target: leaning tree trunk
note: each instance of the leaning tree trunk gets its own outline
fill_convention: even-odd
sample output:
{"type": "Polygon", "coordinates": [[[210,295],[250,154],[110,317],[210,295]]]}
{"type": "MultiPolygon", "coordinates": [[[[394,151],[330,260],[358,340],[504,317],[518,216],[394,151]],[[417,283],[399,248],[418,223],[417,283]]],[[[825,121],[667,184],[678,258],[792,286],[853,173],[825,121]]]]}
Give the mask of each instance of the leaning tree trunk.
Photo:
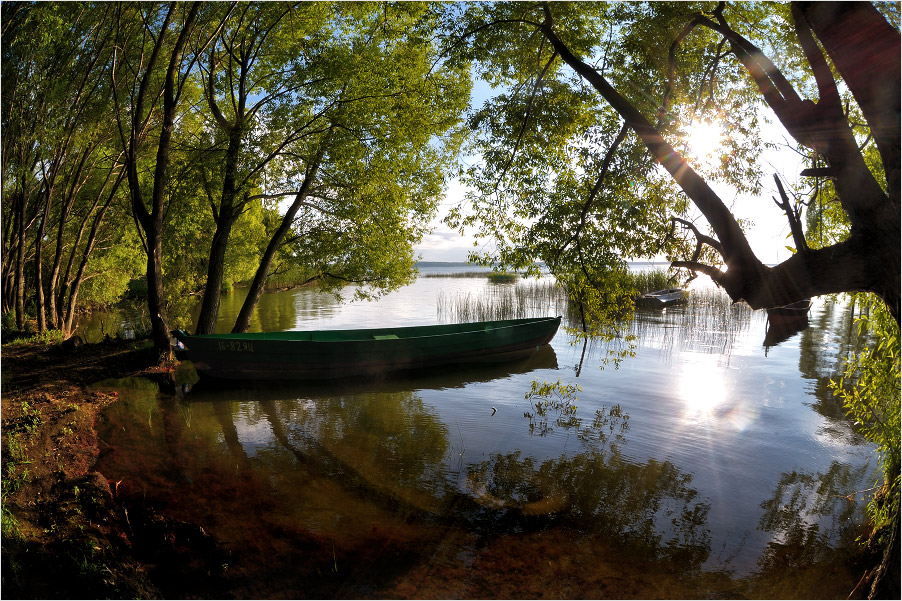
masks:
{"type": "Polygon", "coordinates": [[[45,299],[43,276],[43,239],[52,204],[52,184],[51,187],[44,190],[45,198],[44,208],[42,216],[38,224],[35,237],[35,255],[34,259],[35,271],[35,281],[36,307],[38,331],[42,333],[47,330],[45,299]]]}
{"type": "Polygon", "coordinates": [[[25,223],[27,198],[23,182],[21,193],[17,207],[18,225],[16,252],[16,260],[14,284],[16,293],[15,305],[16,317],[16,326],[19,331],[24,330],[25,324],[25,279],[24,274],[25,252],[25,241],[26,227],[25,223]]]}
{"type": "Polygon", "coordinates": [[[279,227],[272,237],[265,251],[250,288],[232,330],[233,333],[243,333],[248,329],[253,312],[263,292],[265,283],[273,260],[277,251],[289,230],[299,210],[303,205],[318,171],[324,148],[322,146],[320,151],[308,167],[303,183],[292,204],[284,215],[279,227]]]}

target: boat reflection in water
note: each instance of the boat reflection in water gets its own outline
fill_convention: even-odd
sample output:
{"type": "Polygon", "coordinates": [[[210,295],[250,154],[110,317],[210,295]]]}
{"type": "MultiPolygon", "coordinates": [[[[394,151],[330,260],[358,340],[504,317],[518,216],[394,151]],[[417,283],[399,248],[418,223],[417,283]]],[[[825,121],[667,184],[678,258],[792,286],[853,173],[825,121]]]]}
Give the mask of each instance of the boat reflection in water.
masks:
{"type": "Polygon", "coordinates": [[[474,383],[486,383],[516,375],[544,369],[556,370],[558,366],[556,353],[551,345],[544,345],[526,355],[503,361],[436,367],[427,367],[399,372],[387,373],[375,378],[362,376],[341,378],[324,381],[316,380],[297,382],[282,380],[243,382],[239,380],[226,381],[210,378],[199,379],[190,361],[183,362],[179,378],[181,383],[188,385],[188,389],[180,388],[185,394],[184,399],[189,402],[220,400],[224,391],[230,391],[242,401],[267,400],[282,398],[293,391],[303,390],[304,394],[311,397],[332,396],[339,393],[408,391],[418,389],[436,389],[461,388],[474,383]]]}

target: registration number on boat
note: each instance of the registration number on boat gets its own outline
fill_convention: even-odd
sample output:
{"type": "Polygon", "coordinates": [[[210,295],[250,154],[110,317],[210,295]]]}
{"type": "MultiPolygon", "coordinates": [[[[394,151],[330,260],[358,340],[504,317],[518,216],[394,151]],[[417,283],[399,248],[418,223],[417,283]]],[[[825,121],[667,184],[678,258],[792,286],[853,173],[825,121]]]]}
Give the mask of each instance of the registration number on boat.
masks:
{"type": "Polygon", "coordinates": [[[222,351],[247,352],[254,352],[253,342],[243,341],[219,341],[219,350],[222,351]]]}

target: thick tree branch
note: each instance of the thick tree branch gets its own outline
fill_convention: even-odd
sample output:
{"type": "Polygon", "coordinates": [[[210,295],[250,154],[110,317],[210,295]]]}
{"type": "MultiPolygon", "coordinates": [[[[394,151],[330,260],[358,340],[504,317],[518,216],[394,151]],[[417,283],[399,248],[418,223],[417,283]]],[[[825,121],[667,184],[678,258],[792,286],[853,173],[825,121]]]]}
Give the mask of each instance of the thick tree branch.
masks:
{"type": "Polygon", "coordinates": [[[694,261],[675,261],[671,263],[671,267],[676,268],[683,268],[695,272],[700,272],[709,276],[717,284],[722,287],[726,287],[726,274],[715,267],[694,261]]]}
{"type": "Polygon", "coordinates": [[[210,53],[210,61],[208,77],[205,88],[208,105],[215,120],[222,130],[227,134],[230,130],[230,125],[226,120],[219,107],[215,97],[215,76],[216,66],[215,53],[216,49],[215,44],[210,53]]]}
{"type": "Polygon", "coordinates": [[[874,137],[885,168],[890,199],[898,206],[900,182],[900,150],[899,133],[902,128],[902,99],[899,92],[902,79],[900,64],[900,33],[868,2],[804,2],[797,5],[797,9],[821,43],[861,109],[874,137]]]}
{"type": "Polygon", "coordinates": [[[818,89],[818,104],[829,104],[836,108],[841,108],[841,102],[834,78],[826,61],[812,34],[808,25],[805,21],[798,3],[792,3],[791,10],[795,27],[796,35],[812,70],[818,89]]]}
{"type": "Polygon", "coordinates": [[[700,256],[701,245],[706,245],[712,248],[722,256],[724,252],[723,248],[719,241],[706,235],[702,234],[692,222],[676,217],[672,217],[671,221],[675,224],[679,223],[686,228],[692,231],[697,241],[697,246],[693,256],[692,261],[697,261],[700,256]]]}

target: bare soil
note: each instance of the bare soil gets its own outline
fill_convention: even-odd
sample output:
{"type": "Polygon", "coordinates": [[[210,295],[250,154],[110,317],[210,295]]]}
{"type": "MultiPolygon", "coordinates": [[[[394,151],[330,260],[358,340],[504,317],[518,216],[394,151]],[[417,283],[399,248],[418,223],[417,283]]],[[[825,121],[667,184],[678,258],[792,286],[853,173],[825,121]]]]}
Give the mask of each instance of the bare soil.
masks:
{"type": "Polygon", "coordinates": [[[114,341],[66,349],[60,346],[29,345],[3,346],[0,373],[2,380],[2,447],[3,471],[2,586],[4,598],[158,598],[177,592],[179,584],[163,566],[174,565],[179,556],[194,553],[197,543],[209,550],[210,543],[199,529],[170,521],[150,508],[128,508],[116,500],[115,486],[94,469],[99,450],[95,421],[102,410],[117,400],[116,395],[89,390],[89,385],[106,379],[142,375],[166,382],[173,367],[156,363],[157,357],[148,342],[114,341]],[[160,538],[169,544],[160,546],[160,538]]]}

